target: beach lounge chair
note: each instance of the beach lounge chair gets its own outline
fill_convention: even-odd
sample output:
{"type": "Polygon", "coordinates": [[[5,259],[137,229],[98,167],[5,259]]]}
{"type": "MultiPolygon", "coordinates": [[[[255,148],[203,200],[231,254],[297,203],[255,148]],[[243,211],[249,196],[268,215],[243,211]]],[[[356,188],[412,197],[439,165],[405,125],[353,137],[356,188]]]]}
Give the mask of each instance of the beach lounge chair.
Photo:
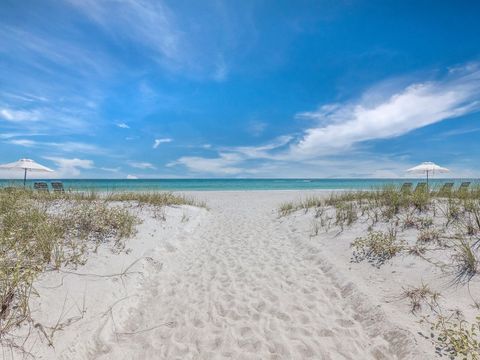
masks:
{"type": "Polygon", "coordinates": [[[413,186],[414,185],[410,182],[407,182],[403,184],[400,189],[400,192],[410,192],[413,186]]]}
{"type": "Polygon", "coordinates": [[[462,182],[458,189],[459,192],[463,192],[467,191],[471,183],[472,182],[462,182]]]}
{"type": "Polygon", "coordinates": [[[443,196],[441,195],[446,195],[450,194],[453,188],[454,184],[453,182],[449,182],[444,184],[443,185],[440,189],[438,193],[438,195],[443,196]]]}
{"type": "Polygon", "coordinates": [[[49,192],[48,184],[45,182],[35,182],[34,185],[34,189],[40,191],[49,192]]]}
{"type": "Polygon", "coordinates": [[[51,182],[51,185],[54,192],[64,193],[65,192],[64,187],[62,182],[51,182]]]}
{"type": "Polygon", "coordinates": [[[427,192],[427,183],[425,182],[419,182],[416,186],[415,190],[416,194],[418,192],[427,192]]]}

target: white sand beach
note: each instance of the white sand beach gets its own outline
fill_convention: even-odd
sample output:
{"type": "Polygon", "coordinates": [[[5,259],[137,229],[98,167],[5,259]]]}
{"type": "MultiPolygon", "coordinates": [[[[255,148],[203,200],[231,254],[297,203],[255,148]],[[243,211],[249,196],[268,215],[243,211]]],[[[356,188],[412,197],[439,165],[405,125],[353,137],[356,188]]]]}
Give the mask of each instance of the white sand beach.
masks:
{"type": "MultiPolygon", "coordinates": [[[[351,263],[350,243],[361,230],[355,226],[342,234],[324,233],[311,237],[309,216],[301,213],[279,218],[278,209],[280,203],[314,194],[322,196],[329,192],[311,191],[189,192],[194,197],[207,202],[208,210],[191,207],[168,208],[165,221],[157,220],[147,210],[138,210],[144,222],[138,226],[138,234],[126,243],[126,251],[116,254],[105,248],[90,256],[86,265],[77,269],[47,272],[34,284],[39,296],[32,298],[32,316],[36,322],[23,347],[38,359],[428,359],[436,357],[432,344],[417,332],[427,329],[410,313],[407,302],[398,298],[403,286],[417,285],[425,278],[439,286],[444,282],[432,268],[413,257],[395,259],[380,269],[364,263],[351,263]]],[[[469,311],[469,299],[465,289],[456,289],[445,301],[469,311]]],[[[4,349],[3,356],[7,359],[26,356],[17,351],[4,349]]]]}

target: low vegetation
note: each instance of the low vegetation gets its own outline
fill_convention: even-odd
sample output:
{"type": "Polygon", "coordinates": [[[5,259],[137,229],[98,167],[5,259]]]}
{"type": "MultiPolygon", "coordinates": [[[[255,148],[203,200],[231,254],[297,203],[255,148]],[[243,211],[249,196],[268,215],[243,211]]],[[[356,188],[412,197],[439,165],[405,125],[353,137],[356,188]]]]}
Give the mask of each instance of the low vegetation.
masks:
{"type": "Polygon", "coordinates": [[[394,231],[383,232],[379,231],[371,231],[366,236],[358,238],[352,242],[351,246],[353,249],[353,261],[360,262],[367,259],[372,265],[379,267],[386,261],[390,259],[403,250],[404,245],[402,241],[398,239],[394,231]]]}
{"type": "MultiPolygon", "coordinates": [[[[470,284],[480,272],[480,187],[474,187],[469,190],[442,192],[437,189],[418,191],[402,191],[394,186],[368,191],[359,191],[334,193],[327,197],[310,197],[297,202],[284,203],[279,210],[279,216],[286,216],[296,212],[309,213],[312,221],[310,236],[312,238],[325,231],[337,236],[352,227],[364,234],[351,242],[351,262],[367,262],[378,268],[391,261],[398,256],[415,256],[438,268],[442,278],[447,278],[445,285],[466,286],[470,294],[470,284]]],[[[433,343],[438,353],[443,356],[454,359],[480,359],[480,318],[466,320],[453,310],[440,307],[440,294],[430,288],[427,283],[420,286],[405,288],[399,298],[408,301],[414,315],[427,312],[428,316],[423,316],[423,321],[429,324],[431,332],[428,337],[433,343]]],[[[472,296],[472,307],[476,309],[480,307],[472,296]]]]}
{"type": "Polygon", "coordinates": [[[422,309],[423,307],[427,307],[428,309],[436,311],[439,307],[439,303],[440,293],[431,289],[427,284],[422,283],[420,287],[414,287],[404,288],[402,293],[401,298],[409,301],[411,308],[411,312],[415,313],[422,309]]]}
{"type": "Polygon", "coordinates": [[[421,321],[429,324],[431,333],[429,338],[435,345],[436,353],[442,357],[447,357],[451,359],[480,360],[480,316],[476,317],[475,321],[471,322],[466,321],[458,312],[453,312],[448,316],[436,315],[432,321],[430,317],[426,317],[421,321]]]}
{"type": "Polygon", "coordinates": [[[35,293],[32,284],[38,274],[45,271],[58,269],[63,266],[78,266],[85,263],[90,252],[95,252],[101,243],[111,244],[113,249],[120,250],[124,247],[124,241],[134,235],[139,220],[135,214],[129,210],[129,205],[148,206],[158,210],[168,206],[188,205],[205,207],[204,203],[198,203],[192,199],[168,193],[116,193],[104,195],[95,192],[81,193],[44,193],[21,188],[0,189],[0,342],[16,327],[30,318],[29,303],[30,296],[35,293]]]}

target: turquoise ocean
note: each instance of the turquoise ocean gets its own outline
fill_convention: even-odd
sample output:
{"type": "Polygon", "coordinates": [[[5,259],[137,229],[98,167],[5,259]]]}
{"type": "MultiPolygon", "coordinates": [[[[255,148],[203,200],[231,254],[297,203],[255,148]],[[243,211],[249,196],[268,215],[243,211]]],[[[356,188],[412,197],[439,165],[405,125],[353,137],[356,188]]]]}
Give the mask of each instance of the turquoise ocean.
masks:
{"type": "MultiPolygon", "coordinates": [[[[118,179],[57,179],[51,181],[62,181],[66,190],[79,191],[103,191],[107,192],[116,191],[186,191],[251,190],[293,190],[312,189],[335,190],[367,190],[390,185],[398,186],[405,182],[411,182],[415,184],[425,179],[401,179],[136,179],[132,180],[118,179]]],[[[480,179],[430,179],[430,184],[435,187],[447,182],[454,182],[457,186],[463,181],[470,181],[474,184],[480,184],[480,179]]],[[[9,186],[23,186],[23,180],[0,180],[0,187],[9,186]]],[[[43,181],[50,182],[50,180],[27,180],[27,187],[33,187],[34,181],[43,181]]]]}

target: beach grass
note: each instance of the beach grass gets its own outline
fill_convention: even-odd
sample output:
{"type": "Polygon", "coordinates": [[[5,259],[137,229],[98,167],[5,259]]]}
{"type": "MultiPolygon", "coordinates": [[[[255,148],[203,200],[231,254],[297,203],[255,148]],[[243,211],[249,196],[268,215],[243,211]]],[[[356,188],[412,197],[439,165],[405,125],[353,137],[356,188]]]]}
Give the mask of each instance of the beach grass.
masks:
{"type": "MultiPolygon", "coordinates": [[[[469,289],[470,282],[480,274],[480,187],[474,187],[468,190],[445,192],[435,189],[428,191],[402,191],[396,187],[388,186],[370,191],[355,191],[336,193],[326,196],[310,197],[292,202],[282,203],[278,210],[279,216],[287,216],[293,213],[310,214],[312,223],[310,237],[316,236],[322,229],[333,232],[335,238],[342,232],[351,227],[356,226],[346,237],[356,236],[350,245],[352,252],[351,261],[357,263],[366,261],[378,269],[399,255],[417,257],[433,266],[447,279],[446,285],[455,288],[465,286],[469,289]]],[[[430,339],[439,353],[450,358],[480,359],[480,317],[475,319],[464,319],[450,309],[442,308],[438,301],[440,295],[427,284],[405,289],[399,298],[409,301],[412,313],[416,314],[423,306],[431,312],[426,322],[430,325],[431,335],[430,339]]],[[[478,308],[478,302],[472,297],[472,307],[478,308]]]]}
{"type": "Polygon", "coordinates": [[[30,318],[29,299],[35,292],[32,285],[36,277],[41,273],[48,270],[55,270],[67,265],[75,267],[86,263],[89,253],[96,251],[99,245],[103,243],[111,244],[114,249],[121,250],[124,246],[124,241],[135,234],[139,218],[129,210],[127,204],[145,205],[160,209],[166,206],[177,206],[184,205],[205,207],[205,204],[183,196],[166,193],[118,193],[105,194],[94,192],[81,192],[49,193],[20,188],[0,189],[0,341],[15,328],[30,318]]]}

